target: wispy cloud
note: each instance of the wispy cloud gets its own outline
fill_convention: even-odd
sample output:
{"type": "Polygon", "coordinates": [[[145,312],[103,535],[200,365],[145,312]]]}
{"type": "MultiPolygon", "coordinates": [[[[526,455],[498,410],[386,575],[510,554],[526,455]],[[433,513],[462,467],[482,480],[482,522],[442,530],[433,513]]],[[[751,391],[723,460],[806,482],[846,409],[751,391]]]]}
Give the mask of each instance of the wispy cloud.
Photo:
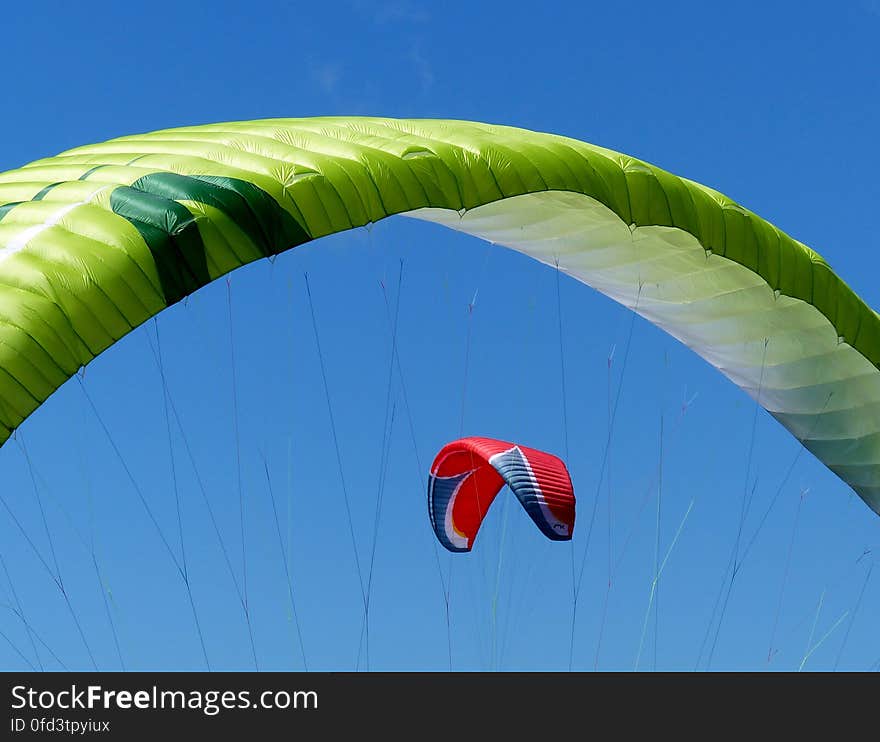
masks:
{"type": "Polygon", "coordinates": [[[431,19],[426,7],[406,0],[388,0],[384,2],[366,2],[362,0],[356,0],[354,5],[357,10],[368,16],[378,25],[401,24],[425,24],[431,19]]]}
{"type": "Polygon", "coordinates": [[[426,93],[430,90],[434,82],[434,74],[432,66],[422,52],[420,45],[415,44],[411,47],[409,56],[413,69],[419,80],[421,92],[426,93]]]}
{"type": "Polygon", "coordinates": [[[868,14],[880,17],[880,0],[862,0],[860,4],[863,10],[867,12],[868,14]]]}
{"type": "Polygon", "coordinates": [[[312,61],[309,66],[309,73],[312,80],[325,94],[332,95],[336,93],[343,73],[339,64],[318,62],[312,61]]]}

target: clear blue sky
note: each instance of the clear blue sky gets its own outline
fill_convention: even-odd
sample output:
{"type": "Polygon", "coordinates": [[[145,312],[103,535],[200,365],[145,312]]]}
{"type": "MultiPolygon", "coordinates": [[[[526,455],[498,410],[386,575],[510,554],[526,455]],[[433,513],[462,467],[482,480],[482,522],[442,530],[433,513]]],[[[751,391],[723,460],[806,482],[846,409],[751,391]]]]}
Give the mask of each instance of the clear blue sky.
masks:
{"type": "MultiPolygon", "coordinates": [[[[873,628],[880,603],[880,574],[867,578],[880,543],[877,517],[769,417],[707,364],[639,318],[567,277],[560,281],[568,427],[563,427],[556,274],[526,258],[432,226],[399,219],[301,248],[232,275],[232,354],[226,284],[215,284],[158,318],[166,383],[183,424],[167,434],[153,323],[133,333],[88,367],[83,382],[179,561],[182,534],[190,583],[210,665],[217,669],[255,668],[245,617],[184,445],[190,445],[239,587],[246,595],[259,668],[303,668],[263,463],[268,465],[309,668],[342,670],[357,667],[363,609],[303,275],[308,270],[361,567],[373,566],[369,654],[370,669],[446,669],[449,646],[441,575],[451,585],[449,633],[455,669],[568,669],[631,669],[753,669],[870,669],[880,658],[880,640],[873,628]],[[573,546],[545,542],[508,494],[498,500],[471,554],[437,560],[424,502],[425,471],[438,447],[459,434],[464,409],[464,433],[495,436],[564,454],[565,438],[580,511],[573,546]],[[711,616],[736,536],[743,495],[754,487],[746,538],[779,491],[775,505],[738,572],[717,635],[711,616]],[[400,260],[403,274],[397,342],[403,374],[393,374],[393,414],[385,485],[379,484],[391,342],[380,280],[394,303],[400,260]],[[608,406],[620,389],[620,400],[589,548],[584,555],[608,428],[608,406]],[[659,557],[670,554],[649,612],[660,492],[659,557]],[[584,568],[571,655],[572,565],[584,568]],[[239,430],[244,522],[239,517],[235,432],[239,430]],[[476,294],[467,379],[464,372],[469,303],[476,294]],[[169,448],[173,448],[181,515],[179,528],[169,448]],[[373,528],[378,493],[383,498],[373,560],[373,528]],[[235,359],[238,417],[233,416],[232,355],[235,359]],[[416,441],[415,451],[401,389],[405,387],[416,441]],[[657,486],[663,420],[662,489],[657,486]]],[[[872,306],[880,306],[874,213],[878,204],[880,3],[769,4],[555,3],[544,4],[379,2],[303,3],[55,3],[4,10],[4,104],[0,127],[0,170],[111,136],[181,125],[263,117],[344,114],[465,118],[560,133],[631,154],[730,195],[821,253],[872,306]]],[[[6,512],[0,513],[0,551],[9,574],[0,574],[0,668],[86,668],[119,669],[190,669],[206,666],[183,582],[75,379],[55,395],[20,430],[41,496],[36,500],[26,457],[15,440],[0,449],[1,488],[29,542],[6,512]],[[51,578],[57,563],[72,611],[51,578]]]]}

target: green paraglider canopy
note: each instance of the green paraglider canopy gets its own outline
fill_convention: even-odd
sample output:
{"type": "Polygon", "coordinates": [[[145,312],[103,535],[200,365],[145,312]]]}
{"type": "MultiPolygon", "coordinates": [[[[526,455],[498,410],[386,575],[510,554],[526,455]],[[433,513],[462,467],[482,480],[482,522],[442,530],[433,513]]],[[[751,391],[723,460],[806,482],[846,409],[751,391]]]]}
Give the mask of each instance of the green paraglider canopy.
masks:
{"type": "Polygon", "coordinates": [[[627,306],[687,344],[758,401],[879,513],[880,507],[880,319],[816,253],[721,194],[630,157],[572,139],[507,127],[458,121],[339,117],[238,122],[167,130],[81,147],[0,175],[0,442],[5,441],[22,421],[85,364],[137,326],[204,285],[242,265],[332,233],[363,226],[395,214],[436,222],[520,251],[565,272],[627,306]]]}

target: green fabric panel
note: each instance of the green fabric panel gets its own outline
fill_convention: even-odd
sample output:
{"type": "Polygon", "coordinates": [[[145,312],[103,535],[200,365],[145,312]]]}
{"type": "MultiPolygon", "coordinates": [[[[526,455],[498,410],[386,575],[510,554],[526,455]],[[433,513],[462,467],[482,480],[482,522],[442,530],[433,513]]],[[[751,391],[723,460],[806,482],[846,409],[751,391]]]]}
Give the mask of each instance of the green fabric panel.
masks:
{"type": "Polygon", "coordinates": [[[84,181],[88,179],[93,173],[108,166],[101,164],[90,168],[77,179],[84,181]]]}
{"type": "Polygon", "coordinates": [[[132,187],[179,201],[186,200],[214,206],[225,213],[249,238],[254,245],[258,247],[265,257],[306,242],[309,238],[304,229],[266,193],[253,184],[238,179],[212,176],[190,177],[167,173],[159,173],[142,178],[132,187]]]}
{"type": "Polygon", "coordinates": [[[9,202],[0,206],[0,220],[2,220],[14,207],[18,205],[23,202],[9,202]]]}
{"type": "Polygon", "coordinates": [[[307,241],[308,237],[303,228],[266,193],[253,184],[233,178],[210,176],[187,176],[166,172],[147,175],[128,186],[116,188],[111,195],[111,209],[135,226],[152,252],[155,259],[166,303],[174,303],[212,280],[203,237],[191,212],[181,201],[193,201],[218,208],[241,230],[264,257],[307,241]]]}
{"type": "Polygon", "coordinates": [[[59,182],[53,183],[42,188],[31,200],[35,201],[39,201],[43,199],[49,192],[58,186],[62,184],[63,180],[59,182]]]}
{"type": "Polygon", "coordinates": [[[195,220],[187,208],[173,200],[125,186],[114,189],[111,202],[113,211],[132,223],[140,233],[155,259],[166,303],[174,303],[211,281],[206,262],[204,246],[195,220]]]}

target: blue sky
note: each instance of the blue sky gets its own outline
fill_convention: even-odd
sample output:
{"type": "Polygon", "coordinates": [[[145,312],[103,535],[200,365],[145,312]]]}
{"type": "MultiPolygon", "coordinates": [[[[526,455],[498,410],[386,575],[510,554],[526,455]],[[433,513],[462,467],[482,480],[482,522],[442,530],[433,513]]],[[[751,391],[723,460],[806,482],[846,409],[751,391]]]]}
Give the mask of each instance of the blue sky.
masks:
{"type": "MultiPolygon", "coordinates": [[[[3,492],[21,527],[1,513],[0,668],[89,668],[167,669],[230,669],[302,669],[279,543],[284,544],[309,669],[446,669],[476,669],[602,669],[846,669],[870,669],[880,658],[880,641],[872,630],[880,593],[870,565],[880,543],[875,515],[768,416],[706,363],[642,320],[569,278],[557,282],[563,330],[560,344],[556,273],[524,257],[430,225],[398,219],[300,248],[214,284],[121,341],[45,404],[0,451],[3,492]],[[437,558],[424,503],[425,472],[435,452],[463,429],[468,434],[497,436],[563,454],[565,447],[580,504],[574,545],[545,543],[509,494],[498,499],[471,555],[437,558]],[[372,563],[369,660],[361,636],[363,607],[303,273],[309,278],[361,567],[372,563]],[[743,494],[755,490],[746,532],[758,535],[734,582],[717,639],[713,611],[734,542],[743,494]],[[400,312],[387,475],[380,486],[391,342],[381,281],[393,306],[402,261],[400,312]],[[179,561],[181,540],[206,652],[202,652],[185,586],[139,498],[140,491],[179,561]],[[152,356],[159,330],[166,386],[183,424],[165,427],[162,377],[152,356]],[[612,398],[621,397],[610,439],[608,477],[598,486],[612,398]],[[584,572],[571,651],[572,563],[584,572]],[[135,490],[81,389],[86,388],[138,486],[135,490]],[[670,554],[649,608],[655,558],[670,554]],[[246,578],[250,632],[238,597],[246,578]],[[50,576],[57,564],[72,610],[50,576]],[[441,576],[450,587],[449,641],[441,576]],[[238,458],[241,462],[244,526],[239,516],[238,458]],[[586,534],[597,493],[595,526],[586,552],[586,534]],[[278,515],[277,530],[264,469],[268,469],[278,515]],[[373,526],[379,492],[382,502],[374,552],[373,526]],[[761,530],[757,522],[779,492],[761,530]],[[562,349],[567,393],[560,390],[562,349]],[[219,548],[211,512],[227,549],[219,548]],[[469,321],[470,363],[464,373],[469,321]]],[[[878,199],[878,3],[867,1],[839,6],[768,4],[553,3],[542,5],[390,2],[294,3],[92,3],[88,10],[59,3],[4,12],[5,115],[0,120],[0,170],[111,136],[181,125],[263,117],[356,114],[473,119],[559,133],[632,154],[729,195],[821,253],[871,306],[880,306],[873,215],[878,199]]]]}

